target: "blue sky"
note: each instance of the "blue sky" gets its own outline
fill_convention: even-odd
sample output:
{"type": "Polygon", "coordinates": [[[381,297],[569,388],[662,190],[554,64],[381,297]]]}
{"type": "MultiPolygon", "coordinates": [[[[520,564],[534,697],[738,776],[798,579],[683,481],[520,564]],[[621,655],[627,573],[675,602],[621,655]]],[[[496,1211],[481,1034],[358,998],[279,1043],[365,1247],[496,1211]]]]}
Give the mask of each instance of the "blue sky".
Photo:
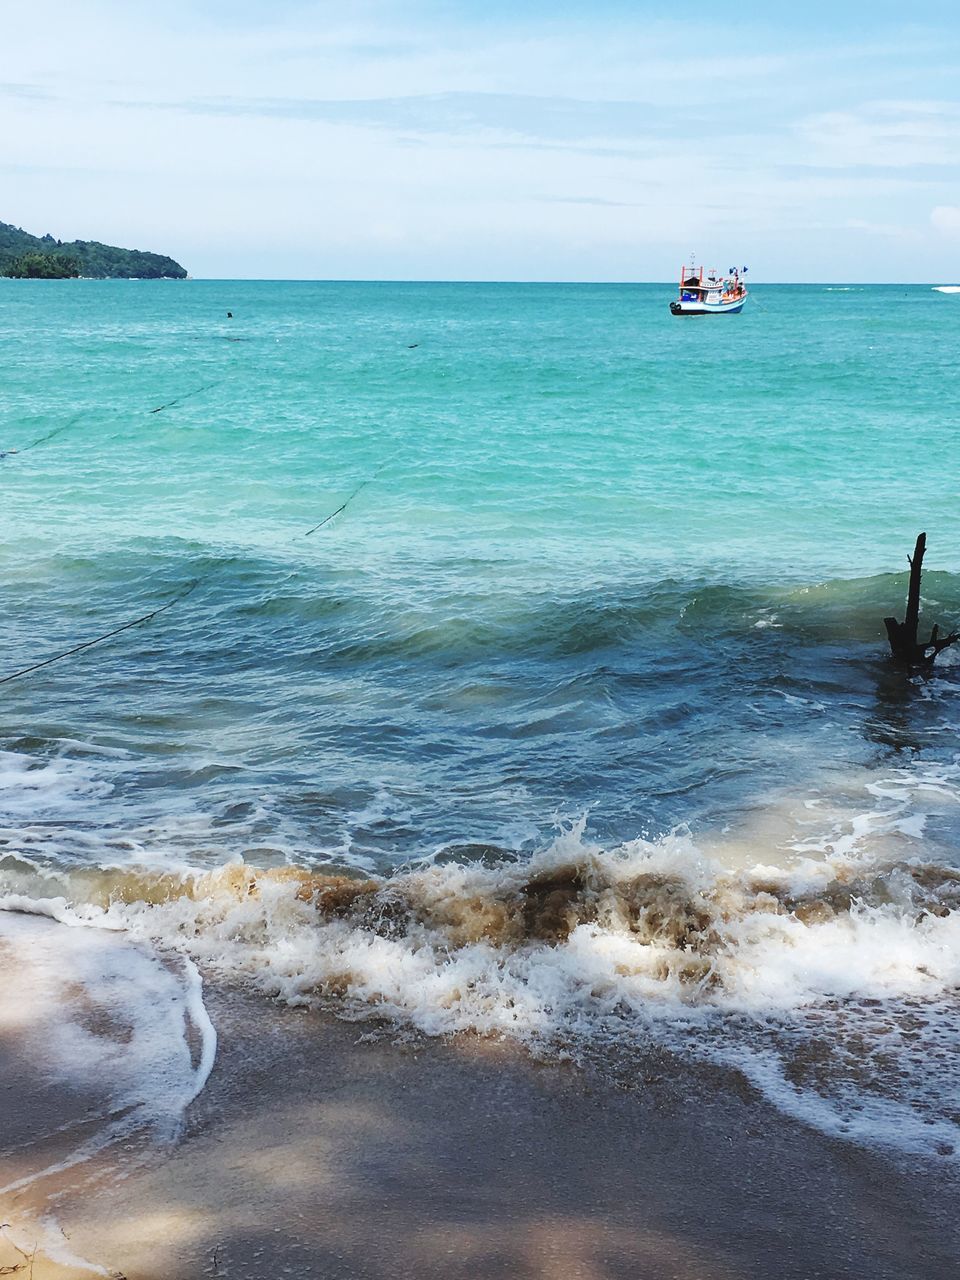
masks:
{"type": "Polygon", "coordinates": [[[960,4],[838,0],[831,4],[557,2],[489,0],[484,4],[303,0],[35,0],[4,14],[0,67],[0,219],[67,239],[75,236],[170,252],[198,276],[252,277],[585,280],[672,279],[689,251],[719,265],[746,260],[754,280],[907,280],[953,283],[960,272],[960,4]]]}

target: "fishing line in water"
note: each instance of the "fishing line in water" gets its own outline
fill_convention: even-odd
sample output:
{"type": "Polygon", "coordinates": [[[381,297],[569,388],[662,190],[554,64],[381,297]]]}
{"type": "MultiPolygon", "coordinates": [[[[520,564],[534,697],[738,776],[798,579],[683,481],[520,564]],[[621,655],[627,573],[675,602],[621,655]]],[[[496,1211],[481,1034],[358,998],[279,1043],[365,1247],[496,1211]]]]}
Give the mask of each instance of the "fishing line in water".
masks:
{"type": "MultiPolygon", "coordinates": [[[[192,581],[187,588],[164,604],[140,616],[91,639],[45,659],[18,670],[0,678],[0,685],[4,684],[98,645],[124,632],[147,622],[177,605],[189,596],[203,583],[207,581],[218,571],[214,568],[192,581]]],[[[397,455],[393,455],[378,466],[374,472],[360,483],[348,496],[343,503],[302,536],[309,536],[327,524],[344,511],[361,491],[376,479],[397,455]]]]}
{"type": "Polygon", "coordinates": [[[184,590],[172,599],[151,611],[94,638],[48,658],[0,678],[1,685],[97,645],[123,632],[150,620],[169,609],[189,596],[209,574],[196,579],[184,590]]]}
{"type": "Polygon", "coordinates": [[[150,415],[156,414],[168,408],[178,406],[186,400],[213,388],[219,385],[218,380],[213,383],[207,384],[161,405],[153,409],[149,410],[150,415]]]}
{"type": "MultiPolygon", "coordinates": [[[[187,598],[210,574],[206,574],[190,583],[184,590],[167,602],[138,617],[84,642],[0,678],[0,685],[4,684],[98,645],[126,631],[149,621],[187,598]]],[[[0,452],[0,459],[10,455],[21,454],[52,440],[79,423],[85,415],[80,412],[61,425],[18,450],[14,449],[0,452]]],[[[152,414],[176,405],[218,384],[213,383],[202,386],[148,412],[152,414]]]]}
{"type": "MultiPolygon", "coordinates": [[[[170,609],[190,596],[197,587],[209,579],[216,570],[212,570],[192,581],[187,588],[162,605],[138,617],[84,642],[0,678],[0,685],[4,684],[101,644],[124,632],[147,622],[170,609]]],[[[344,502],[301,536],[310,536],[342,514],[364,488],[371,484],[395,458],[394,454],[385,460],[347,496],[344,502]]],[[[77,424],[85,416],[82,411],[63,424],[19,450],[0,451],[0,459],[9,455],[26,452],[53,439],[77,424]]],[[[219,385],[219,380],[197,388],[149,410],[151,415],[181,404],[187,400],[219,385]]]]}
{"type": "Polygon", "coordinates": [[[360,483],[349,495],[342,504],[313,527],[307,530],[303,536],[310,536],[331,521],[345,510],[359,493],[376,479],[385,468],[394,460],[396,455],[392,455],[378,466],[374,472],[360,483]]]}
{"type": "MultiPolygon", "coordinates": [[[[86,414],[82,411],[75,415],[65,423],[19,449],[13,448],[0,451],[0,459],[10,456],[22,454],[50,441],[78,424],[86,414]]],[[[178,406],[187,400],[217,386],[220,382],[214,382],[197,388],[147,411],[151,416],[169,408],[178,406]]]]}
{"type": "Polygon", "coordinates": [[[11,449],[0,453],[0,458],[15,454],[21,454],[49,441],[76,425],[85,415],[81,412],[63,424],[25,446],[19,449],[11,449]]]}

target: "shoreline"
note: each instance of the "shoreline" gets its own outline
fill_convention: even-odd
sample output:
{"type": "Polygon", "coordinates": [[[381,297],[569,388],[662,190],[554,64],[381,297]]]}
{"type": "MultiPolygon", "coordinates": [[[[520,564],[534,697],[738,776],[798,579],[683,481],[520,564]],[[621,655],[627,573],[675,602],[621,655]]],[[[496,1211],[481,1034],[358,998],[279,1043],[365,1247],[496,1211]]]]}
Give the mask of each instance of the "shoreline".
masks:
{"type": "MultiPolygon", "coordinates": [[[[204,998],[219,1037],[219,1054],[206,1087],[188,1109],[184,1134],[166,1150],[130,1141],[1,1200],[4,1223],[12,1221],[22,1255],[29,1251],[30,1220],[54,1210],[33,1264],[33,1280],[74,1280],[97,1273],[137,1280],[193,1280],[202,1275],[254,1280],[275,1276],[350,1278],[605,1280],[633,1275],[695,1280],[872,1276],[879,1280],[948,1280],[960,1268],[960,1233],[953,1219],[955,1190],[935,1162],[901,1162],[821,1135],[778,1113],[733,1072],[687,1065],[661,1052],[613,1083],[584,1068],[533,1060],[516,1045],[464,1036],[436,1041],[273,1004],[262,997],[213,983],[204,998]],[[68,1265],[70,1255],[99,1269],[68,1265]]],[[[0,1039],[5,1111],[17,1120],[0,1141],[2,1186],[70,1149],[63,1128],[89,1114],[95,1099],[59,1088],[52,1095],[6,1025],[0,1039]]],[[[23,1257],[2,1243],[0,1266],[26,1264],[23,1257]]],[[[0,973],[15,980],[15,968],[6,957],[0,973]]]]}

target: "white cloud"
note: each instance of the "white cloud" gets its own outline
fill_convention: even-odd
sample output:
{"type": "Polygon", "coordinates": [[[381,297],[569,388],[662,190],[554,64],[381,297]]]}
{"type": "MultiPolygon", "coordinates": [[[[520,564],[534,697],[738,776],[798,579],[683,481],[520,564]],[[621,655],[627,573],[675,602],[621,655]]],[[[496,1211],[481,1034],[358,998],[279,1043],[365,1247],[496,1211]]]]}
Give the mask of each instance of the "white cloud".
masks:
{"type": "Polygon", "coordinates": [[[846,168],[912,168],[922,165],[938,165],[956,168],[960,157],[960,104],[953,102],[903,101],[882,101],[863,104],[854,110],[821,112],[801,120],[797,130],[808,163],[827,167],[846,168]]]}
{"type": "Polygon", "coordinates": [[[960,237],[960,206],[937,206],[931,212],[930,221],[934,228],[947,236],[960,237]]]}
{"type": "Polygon", "coordinates": [[[915,239],[917,235],[916,231],[898,224],[891,224],[855,218],[846,222],[846,229],[863,232],[870,236],[881,237],[888,237],[894,239],[915,239]]]}
{"type": "Polygon", "coordinates": [[[930,225],[946,230],[960,172],[960,109],[951,78],[937,75],[935,61],[949,62],[950,40],[932,38],[923,49],[880,32],[872,45],[845,46],[811,23],[800,41],[743,19],[732,49],[728,31],[653,20],[619,5],[544,20],[533,0],[493,13],[429,0],[357,0],[348,7],[323,0],[170,0],[162,7],[131,0],[38,0],[11,13],[0,47],[0,88],[6,124],[0,136],[0,219],[67,239],[79,236],[171,252],[196,275],[413,275],[419,278],[673,278],[677,257],[694,245],[703,257],[751,260],[758,278],[847,278],[853,244],[859,272],[916,279],[938,269],[930,225]]]}

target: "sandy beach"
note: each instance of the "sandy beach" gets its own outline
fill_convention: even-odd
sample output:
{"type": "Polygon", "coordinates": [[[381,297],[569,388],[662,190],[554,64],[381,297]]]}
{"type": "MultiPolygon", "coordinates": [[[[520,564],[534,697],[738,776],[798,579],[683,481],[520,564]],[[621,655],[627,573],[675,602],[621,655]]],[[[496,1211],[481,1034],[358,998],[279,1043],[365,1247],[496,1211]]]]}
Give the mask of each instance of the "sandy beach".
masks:
{"type": "MultiPolygon", "coordinates": [[[[185,1133],[166,1149],[130,1139],[4,1195],[3,1274],[70,1280],[96,1273],[136,1280],[263,1279],[267,1277],[606,1280],[647,1276],[675,1280],[870,1277],[900,1280],[955,1277],[960,1263],[960,1234],[954,1217],[956,1186],[936,1164],[895,1165],[886,1157],[825,1138],[781,1116],[733,1074],[690,1068],[663,1054],[632,1063],[617,1082],[569,1064],[542,1064],[507,1044],[464,1037],[441,1041],[397,1036],[388,1029],[275,1006],[241,991],[207,987],[206,1003],[219,1035],[219,1056],[207,1086],[188,1111],[185,1133]]],[[[69,1157],[98,1130],[96,1096],[45,1083],[44,1067],[23,1050],[30,1037],[21,1009],[19,1029],[5,1019],[0,1067],[4,1115],[0,1176],[5,1186],[69,1157]]],[[[16,990],[16,963],[7,955],[2,980],[7,991],[16,990]]]]}

